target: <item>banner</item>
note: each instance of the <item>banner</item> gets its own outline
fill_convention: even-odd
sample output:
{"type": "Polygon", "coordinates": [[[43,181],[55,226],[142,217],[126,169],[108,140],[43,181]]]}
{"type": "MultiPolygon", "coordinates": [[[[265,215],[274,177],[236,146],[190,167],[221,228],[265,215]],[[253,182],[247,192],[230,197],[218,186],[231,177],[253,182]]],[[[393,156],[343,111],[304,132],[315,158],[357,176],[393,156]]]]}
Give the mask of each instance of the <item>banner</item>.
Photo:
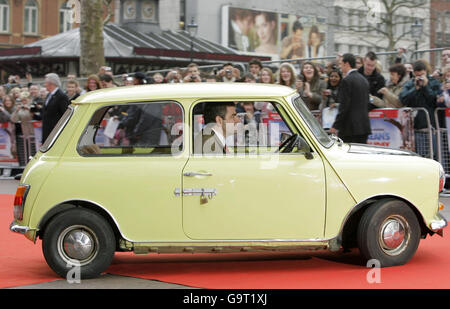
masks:
{"type": "Polygon", "coordinates": [[[373,110],[369,113],[369,115],[372,133],[368,139],[368,144],[396,149],[403,149],[415,151],[414,134],[414,125],[412,114],[412,110],[408,108],[403,108],[401,109],[373,110]]]}
{"type": "Polygon", "coordinates": [[[327,27],[326,18],[314,16],[302,16],[232,7],[228,6],[224,6],[222,10],[222,44],[236,50],[250,54],[271,56],[274,59],[310,58],[325,57],[326,53],[326,39],[327,27]]]}

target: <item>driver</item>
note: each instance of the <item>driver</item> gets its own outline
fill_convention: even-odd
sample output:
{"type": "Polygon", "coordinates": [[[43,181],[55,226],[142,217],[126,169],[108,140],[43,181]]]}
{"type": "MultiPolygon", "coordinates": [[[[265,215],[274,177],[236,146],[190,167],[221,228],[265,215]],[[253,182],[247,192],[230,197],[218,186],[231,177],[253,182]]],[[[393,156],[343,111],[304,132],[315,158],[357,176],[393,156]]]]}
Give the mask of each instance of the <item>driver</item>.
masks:
{"type": "Polygon", "coordinates": [[[230,151],[227,145],[227,139],[235,134],[237,130],[237,124],[240,123],[240,119],[237,115],[236,111],[235,104],[231,102],[222,102],[218,103],[206,103],[204,109],[204,116],[205,126],[202,131],[194,137],[194,153],[201,154],[214,154],[223,155],[231,152],[230,151]]]}

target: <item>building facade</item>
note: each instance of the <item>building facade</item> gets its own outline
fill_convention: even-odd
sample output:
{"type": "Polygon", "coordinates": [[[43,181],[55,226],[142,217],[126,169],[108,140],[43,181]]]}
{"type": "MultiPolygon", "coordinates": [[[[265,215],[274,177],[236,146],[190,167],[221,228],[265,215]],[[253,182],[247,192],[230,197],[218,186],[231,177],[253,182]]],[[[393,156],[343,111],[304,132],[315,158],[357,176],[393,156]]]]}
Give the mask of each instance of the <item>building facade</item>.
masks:
{"type": "MultiPolygon", "coordinates": [[[[431,2],[430,17],[431,15],[430,22],[431,23],[430,30],[430,47],[434,49],[435,48],[450,48],[450,1],[446,0],[432,0],[431,2]]],[[[437,67],[441,67],[441,60],[440,53],[433,53],[431,57],[431,63],[437,67]]]]}

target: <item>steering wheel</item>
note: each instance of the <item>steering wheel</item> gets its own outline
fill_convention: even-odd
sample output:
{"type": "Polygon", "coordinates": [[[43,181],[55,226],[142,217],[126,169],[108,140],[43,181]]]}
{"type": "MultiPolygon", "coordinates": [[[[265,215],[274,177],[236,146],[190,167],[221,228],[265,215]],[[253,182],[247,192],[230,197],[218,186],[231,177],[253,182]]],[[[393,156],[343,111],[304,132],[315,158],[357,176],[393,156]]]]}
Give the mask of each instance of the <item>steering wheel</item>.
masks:
{"type": "Polygon", "coordinates": [[[297,143],[298,143],[299,139],[300,138],[298,134],[294,134],[286,140],[280,145],[278,149],[275,153],[280,153],[278,152],[287,153],[293,152],[292,151],[297,143]],[[284,149],[282,152],[281,150],[284,148],[284,149]]]}

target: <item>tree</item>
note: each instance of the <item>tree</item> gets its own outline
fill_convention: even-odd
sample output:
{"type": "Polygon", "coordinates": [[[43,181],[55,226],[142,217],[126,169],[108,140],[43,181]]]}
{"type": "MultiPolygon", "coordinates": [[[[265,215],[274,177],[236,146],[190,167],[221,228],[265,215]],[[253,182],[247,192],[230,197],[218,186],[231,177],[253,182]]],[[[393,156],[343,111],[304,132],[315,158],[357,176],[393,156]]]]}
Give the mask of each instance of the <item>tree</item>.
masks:
{"type": "MultiPolygon", "coordinates": [[[[342,20],[338,20],[335,25],[343,30],[353,32],[356,39],[366,43],[375,47],[381,47],[389,51],[394,51],[403,40],[412,41],[409,37],[412,33],[412,27],[409,26],[416,20],[419,20],[424,26],[421,34],[424,38],[428,36],[426,33],[428,20],[429,8],[430,0],[359,0],[357,1],[351,1],[351,9],[347,7],[341,7],[343,14],[347,16],[351,20],[359,19],[359,22],[342,25],[342,20]],[[380,39],[376,40],[369,39],[371,33],[380,39]],[[400,28],[404,30],[399,31],[400,28]]],[[[420,42],[424,42],[423,38],[420,42]]]]}
{"type": "Polygon", "coordinates": [[[112,8],[112,0],[80,0],[81,4],[81,10],[80,14],[81,18],[80,29],[80,76],[87,76],[91,74],[97,73],[100,67],[105,65],[104,49],[103,26],[113,17],[112,8]],[[105,10],[106,8],[107,15],[104,20],[105,10]]]}

